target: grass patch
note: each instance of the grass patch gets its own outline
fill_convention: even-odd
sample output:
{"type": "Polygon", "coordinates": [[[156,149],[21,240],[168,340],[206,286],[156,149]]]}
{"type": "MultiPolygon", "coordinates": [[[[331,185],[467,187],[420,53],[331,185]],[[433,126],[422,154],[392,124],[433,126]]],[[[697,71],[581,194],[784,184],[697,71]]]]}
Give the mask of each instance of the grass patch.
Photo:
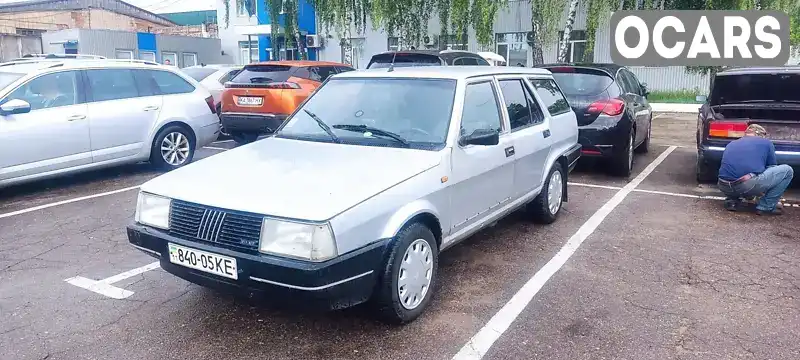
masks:
{"type": "Polygon", "coordinates": [[[694,104],[698,103],[695,99],[696,95],[700,95],[700,91],[690,90],[683,90],[679,91],[653,91],[649,94],[648,98],[648,102],[655,103],[683,103],[694,104]]]}

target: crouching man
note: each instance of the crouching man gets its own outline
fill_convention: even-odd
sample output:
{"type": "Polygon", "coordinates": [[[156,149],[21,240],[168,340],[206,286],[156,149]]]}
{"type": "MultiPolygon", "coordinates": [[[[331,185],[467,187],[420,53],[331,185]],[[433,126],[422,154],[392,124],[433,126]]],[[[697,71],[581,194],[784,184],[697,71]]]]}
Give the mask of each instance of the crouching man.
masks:
{"type": "Polygon", "coordinates": [[[777,165],[774,144],[767,138],[767,132],[763,127],[755,124],[748,127],[743,137],[728,144],[724,151],[719,172],[718,187],[726,195],[725,206],[727,210],[736,211],[745,208],[741,198],[760,197],[756,207],[756,214],[761,215],[782,215],[782,210],[779,204],[780,199],[792,180],[793,176],[793,169],[787,165],[777,165]]]}

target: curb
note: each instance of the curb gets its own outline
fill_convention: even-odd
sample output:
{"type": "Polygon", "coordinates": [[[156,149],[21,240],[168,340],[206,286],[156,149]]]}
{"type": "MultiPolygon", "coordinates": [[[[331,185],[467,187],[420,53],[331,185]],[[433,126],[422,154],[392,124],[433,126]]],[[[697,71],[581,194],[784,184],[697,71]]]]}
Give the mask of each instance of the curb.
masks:
{"type": "Polygon", "coordinates": [[[653,112],[672,113],[697,113],[701,105],[702,104],[690,104],[668,103],[650,103],[653,112]]]}

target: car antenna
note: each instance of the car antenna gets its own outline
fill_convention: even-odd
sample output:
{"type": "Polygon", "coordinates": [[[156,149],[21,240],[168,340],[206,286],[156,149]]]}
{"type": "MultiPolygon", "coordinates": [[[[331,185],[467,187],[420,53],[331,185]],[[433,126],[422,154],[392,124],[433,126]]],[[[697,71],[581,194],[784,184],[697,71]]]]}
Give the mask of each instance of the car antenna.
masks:
{"type": "Polygon", "coordinates": [[[396,57],[398,51],[396,51],[393,53],[392,60],[388,69],[387,72],[392,72],[394,69],[394,65],[396,57]]]}

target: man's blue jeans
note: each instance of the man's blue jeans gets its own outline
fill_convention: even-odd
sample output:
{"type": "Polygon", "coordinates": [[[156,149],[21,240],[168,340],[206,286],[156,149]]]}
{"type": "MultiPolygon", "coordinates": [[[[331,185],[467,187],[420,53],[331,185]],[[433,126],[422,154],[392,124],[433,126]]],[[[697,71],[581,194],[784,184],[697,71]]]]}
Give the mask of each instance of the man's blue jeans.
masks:
{"type": "Polygon", "coordinates": [[[726,201],[733,200],[737,200],[743,197],[748,197],[761,196],[761,197],[755,209],[762,211],[773,211],[776,207],[783,194],[793,179],[793,169],[787,164],[768,167],[762,174],[756,175],[750,179],[740,183],[730,184],[720,181],[718,183],[719,188],[727,197],[726,201]]]}

